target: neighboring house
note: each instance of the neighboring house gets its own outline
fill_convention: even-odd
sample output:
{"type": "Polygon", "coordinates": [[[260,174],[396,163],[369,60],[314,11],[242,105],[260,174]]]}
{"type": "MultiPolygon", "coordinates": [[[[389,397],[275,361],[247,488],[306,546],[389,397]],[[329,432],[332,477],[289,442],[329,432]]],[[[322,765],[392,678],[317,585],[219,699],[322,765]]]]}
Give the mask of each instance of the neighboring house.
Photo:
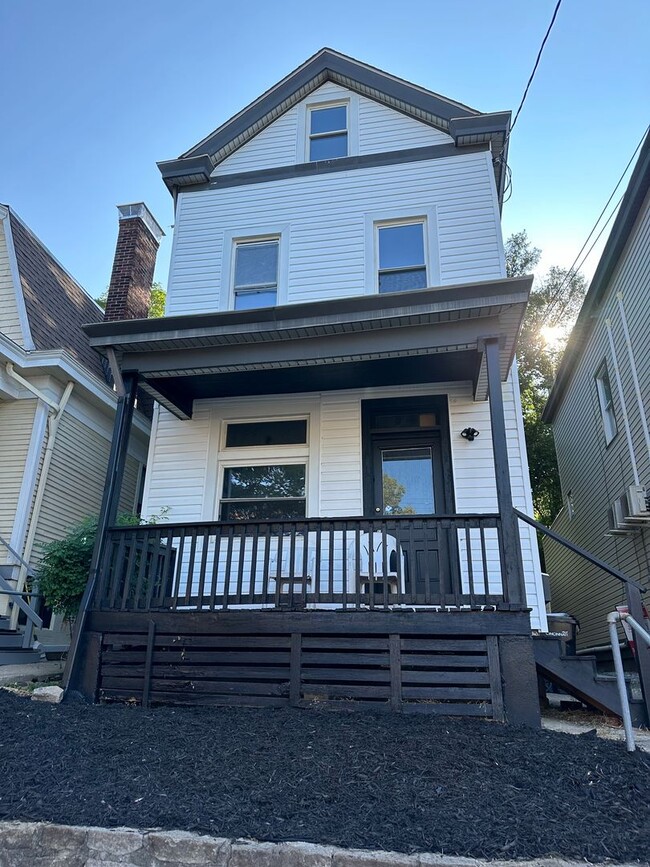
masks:
{"type": "MultiPolygon", "coordinates": [[[[104,313],[8,205],[0,206],[0,580],[0,662],[18,662],[18,655],[7,650],[9,646],[20,649],[19,637],[13,633],[18,621],[18,603],[7,591],[23,592],[27,574],[37,566],[44,543],[64,537],[71,527],[86,517],[100,512],[117,398],[112,387],[108,365],[91,348],[81,324],[104,321],[104,313]]],[[[140,216],[126,216],[145,206],[128,206],[122,213],[115,266],[110,288],[109,313],[115,318],[146,314],[146,288],[138,284],[153,267],[158,242],[150,232],[159,231],[147,214],[148,229],[140,216]],[[145,301],[136,310],[128,309],[138,291],[145,301]],[[147,236],[137,251],[129,236],[134,235],[147,236]]],[[[126,463],[119,510],[135,512],[142,492],[150,427],[149,419],[137,412],[126,463]]],[[[44,645],[60,643],[61,617],[54,617],[48,629],[37,629],[37,636],[44,645]]],[[[21,656],[30,657],[29,640],[21,656]]]]}
{"type": "Polygon", "coordinates": [[[157,400],[144,496],[145,513],[168,507],[169,524],[132,531],[107,531],[85,621],[81,620],[67,682],[92,698],[142,696],[143,700],[219,703],[389,702],[396,709],[475,714],[532,722],[539,718],[530,629],[546,630],[545,609],[535,534],[523,524],[519,535],[512,505],[533,514],[514,354],[532,278],[506,278],[500,218],[510,113],[485,114],[325,48],[182,156],[159,166],[176,203],[166,319],[88,326],[91,343],[109,359],[124,396],[115,436],[116,454],[126,447],[129,408],[136,383],[157,400]]]}
{"type": "MultiPolygon", "coordinates": [[[[552,528],[648,588],[650,569],[650,359],[650,137],[646,137],[618,213],[565,352],[543,418],[552,424],[565,503],[552,528]]],[[[573,613],[580,621],[579,646],[583,649],[608,647],[607,614],[626,601],[625,586],[551,541],[544,544],[554,610],[573,613]]]]}

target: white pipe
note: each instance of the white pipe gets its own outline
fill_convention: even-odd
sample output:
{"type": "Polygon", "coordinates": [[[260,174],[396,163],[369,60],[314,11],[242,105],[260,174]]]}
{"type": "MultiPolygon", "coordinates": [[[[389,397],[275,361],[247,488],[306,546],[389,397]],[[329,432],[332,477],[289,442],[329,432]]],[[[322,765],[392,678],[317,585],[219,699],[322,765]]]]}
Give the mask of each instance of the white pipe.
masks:
{"type": "Polygon", "coordinates": [[[650,457],[650,432],[641,393],[632,345],[629,333],[627,319],[623,302],[623,293],[619,291],[616,295],[630,366],[640,418],[647,450],[650,457]]]}
{"type": "MultiPolygon", "coordinates": [[[[22,554],[22,561],[29,563],[34,544],[50,465],[59,424],[74,386],[74,382],[68,381],[60,401],[54,412],[48,415],[47,427],[48,431],[47,442],[33,506],[30,523],[22,554]]],[[[21,592],[25,585],[27,570],[24,564],[21,565],[18,575],[16,589],[21,592]]],[[[12,614],[11,622],[12,628],[16,628],[18,613],[17,607],[12,614]]],[[[55,407],[50,401],[49,406],[55,407]]]]}
{"type": "Polygon", "coordinates": [[[624,614],[620,616],[632,627],[639,637],[644,643],[650,647],[650,634],[642,627],[638,623],[631,615],[627,614],[627,615],[624,614]]]}
{"type": "Polygon", "coordinates": [[[634,484],[638,486],[640,482],[632,438],[622,384],[612,332],[611,319],[606,319],[605,323],[611,351],[615,375],[621,408],[628,447],[634,480],[634,484]]]}
{"type": "Polygon", "coordinates": [[[55,412],[57,412],[60,405],[54,402],[30,382],[15,371],[12,362],[6,362],[6,368],[7,374],[12,378],[19,383],[47,405],[55,412]]]}
{"type": "Polygon", "coordinates": [[[630,713],[627,691],[625,682],[621,651],[618,643],[617,624],[621,617],[619,612],[611,612],[607,617],[608,626],[609,630],[613,653],[613,657],[620,701],[625,734],[626,748],[628,752],[635,752],[635,742],[630,713]]]}

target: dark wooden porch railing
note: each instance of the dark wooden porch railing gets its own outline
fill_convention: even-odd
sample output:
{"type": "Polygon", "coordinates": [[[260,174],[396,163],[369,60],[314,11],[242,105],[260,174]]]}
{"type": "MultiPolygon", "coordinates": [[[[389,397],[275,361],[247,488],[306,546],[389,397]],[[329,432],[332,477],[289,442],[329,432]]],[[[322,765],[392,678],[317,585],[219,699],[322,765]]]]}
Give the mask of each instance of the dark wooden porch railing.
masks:
{"type": "Polygon", "coordinates": [[[493,514],[440,516],[396,516],[377,518],[347,518],[148,525],[110,528],[93,607],[105,610],[214,610],[253,606],[296,609],[314,606],[346,609],[375,608],[387,609],[394,606],[433,606],[443,608],[510,607],[505,577],[500,517],[493,514]]]}

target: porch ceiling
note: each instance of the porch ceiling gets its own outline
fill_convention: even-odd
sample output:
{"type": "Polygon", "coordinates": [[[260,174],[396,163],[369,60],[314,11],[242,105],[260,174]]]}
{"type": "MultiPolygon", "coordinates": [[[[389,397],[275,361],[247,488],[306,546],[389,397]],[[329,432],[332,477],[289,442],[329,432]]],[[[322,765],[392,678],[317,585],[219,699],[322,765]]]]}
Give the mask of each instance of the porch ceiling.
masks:
{"type": "Polygon", "coordinates": [[[482,348],[484,338],[500,338],[502,378],[507,378],[533,277],[523,277],[402,293],[394,293],[253,310],[102,323],[84,326],[92,344],[102,355],[113,349],[121,370],[138,372],[141,386],[180,418],[191,417],[193,399],[255,394],[288,393],[425,382],[466,380],[473,381],[476,399],[486,399],[487,389],[482,348]]]}

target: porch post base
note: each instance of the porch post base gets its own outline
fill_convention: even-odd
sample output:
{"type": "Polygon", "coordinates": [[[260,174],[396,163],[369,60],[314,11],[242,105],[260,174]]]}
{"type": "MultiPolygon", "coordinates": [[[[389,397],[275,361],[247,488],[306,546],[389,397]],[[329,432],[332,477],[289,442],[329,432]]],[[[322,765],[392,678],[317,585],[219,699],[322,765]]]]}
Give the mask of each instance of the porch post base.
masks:
{"type": "Polygon", "coordinates": [[[524,725],[536,728],[541,728],[541,721],[536,668],[533,652],[532,636],[527,635],[500,635],[499,640],[499,650],[506,722],[515,725],[524,725]]]}
{"type": "Polygon", "coordinates": [[[102,634],[98,632],[84,631],[80,637],[77,663],[73,668],[66,692],[66,700],[83,698],[88,704],[97,702],[99,682],[101,654],[102,634]]]}

